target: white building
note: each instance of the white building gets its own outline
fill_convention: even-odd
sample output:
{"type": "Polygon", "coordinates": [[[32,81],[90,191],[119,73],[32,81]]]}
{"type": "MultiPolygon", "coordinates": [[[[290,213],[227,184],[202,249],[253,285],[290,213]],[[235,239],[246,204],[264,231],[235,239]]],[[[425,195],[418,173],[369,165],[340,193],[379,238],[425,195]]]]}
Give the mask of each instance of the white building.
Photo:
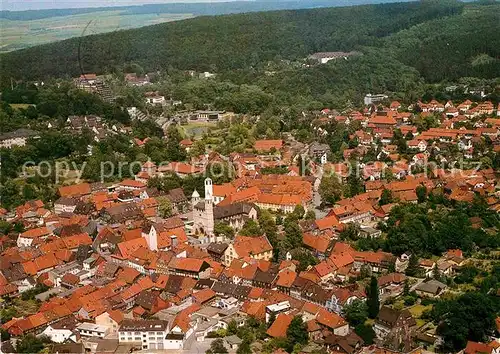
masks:
{"type": "Polygon", "coordinates": [[[89,323],[85,322],[77,326],[77,329],[82,337],[94,337],[103,338],[109,333],[109,329],[107,326],[99,325],[93,323],[89,323]]]}
{"type": "Polygon", "coordinates": [[[164,105],[166,104],[166,100],[164,96],[158,95],[154,94],[156,95],[151,95],[146,97],[146,103],[152,105],[164,105]]]}
{"type": "Polygon", "coordinates": [[[40,137],[38,132],[28,129],[19,129],[14,131],[5,133],[0,135],[0,148],[11,148],[17,146],[25,146],[28,139],[33,138],[35,139],[40,137]]]}
{"type": "Polygon", "coordinates": [[[289,301],[284,301],[278,303],[266,306],[266,323],[270,321],[269,320],[271,316],[271,314],[274,314],[277,318],[277,314],[289,311],[291,308],[289,301]]]}
{"type": "Polygon", "coordinates": [[[367,94],[364,98],[364,103],[365,105],[369,105],[388,99],[388,96],[383,94],[367,94]]]}
{"type": "Polygon", "coordinates": [[[66,318],[51,324],[44,329],[45,330],[38,335],[41,336],[45,336],[49,337],[52,342],[59,343],[63,343],[69,341],[77,342],[77,334],[75,330],[78,324],[78,322],[74,316],[66,318]]]}
{"type": "Polygon", "coordinates": [[[167,339],[168,329],[168,322],[160,320],[130,320],[126,319],[122,323],[118,331],[118,335],[119,343],[133,344],[138,346],[142,349],[160,349],[160,350],[168,348],[177,343],[178,339],[167,339]],[[174,341],[171,343],[168,341],[174,341]]]}
{"type": "Polygon", "coordinates": [[[308,57],[309,59],[314,60],[321,64],[324,64],[332,60],[341,59],[346,59],[350,56],[355,55],[360,53],[352,52],[319,52],[313,54],[308,57]]]}

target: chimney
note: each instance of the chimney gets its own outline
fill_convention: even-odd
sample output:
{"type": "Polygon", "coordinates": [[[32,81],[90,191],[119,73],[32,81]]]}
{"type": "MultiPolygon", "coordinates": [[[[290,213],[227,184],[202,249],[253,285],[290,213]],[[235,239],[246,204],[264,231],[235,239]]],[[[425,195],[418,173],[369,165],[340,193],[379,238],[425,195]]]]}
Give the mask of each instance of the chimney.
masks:
{"type": "Polygon", "coordinates": [[[171,248],[175,248],[176,247],[178,243],[177,237],[176,235],[172,235],[170,236],[171,240],[171,248]]]}

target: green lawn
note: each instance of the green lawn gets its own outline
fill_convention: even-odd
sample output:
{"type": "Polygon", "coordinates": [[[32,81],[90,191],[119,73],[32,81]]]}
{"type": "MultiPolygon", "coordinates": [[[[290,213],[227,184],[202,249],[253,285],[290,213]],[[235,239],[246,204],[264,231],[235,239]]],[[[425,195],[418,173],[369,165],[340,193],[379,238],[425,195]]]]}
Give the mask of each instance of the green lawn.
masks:
{"type": "Polygon", "coordinates": [[[194,122],[196,123],[191,123],[184,125],[180,125],[180,131],[182,136],[185,137],[201,137],[203,134],[205,132],[212,128],[216,128],[218,126],[217,125],[213,123],[203,122],[194,122]]]}
{"type": "Polygon", "coordinates": [[[26,109],[30,106],[32,106],[32,104],[10,104],[10,106],[14,109],[26,109]]]}
{"type": "Polygon", "coordinates": [[[408,309],[413,316],[413,317],[418,318],[419,318],[423,315],[422,314],[424,311],[432,309],[432,305],[425,306],[423,305],[417,304],[419,305],[415,305],[409,308],[408,309]]]}

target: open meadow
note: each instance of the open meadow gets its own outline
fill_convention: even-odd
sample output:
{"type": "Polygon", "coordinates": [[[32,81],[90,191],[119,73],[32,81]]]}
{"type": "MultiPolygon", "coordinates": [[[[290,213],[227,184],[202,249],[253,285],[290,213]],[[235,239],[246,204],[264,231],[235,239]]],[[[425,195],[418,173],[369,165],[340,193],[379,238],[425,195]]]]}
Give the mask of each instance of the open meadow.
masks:
{"type": "Polygon", "coordinates": [[[125,14],[120,10],[115,11],[103,11],[74,15],[57,17],[53,17],[27,21],[17,20],[0,19],[0,52],[5,52],[20,49],[37,45],[66,39],[83,35],[88,35],[140,27],[159,23],[179,20],[193,17],[193,15],[188,13],[184,14],[172,14],[166,13],[150,14],[125,14]]]}

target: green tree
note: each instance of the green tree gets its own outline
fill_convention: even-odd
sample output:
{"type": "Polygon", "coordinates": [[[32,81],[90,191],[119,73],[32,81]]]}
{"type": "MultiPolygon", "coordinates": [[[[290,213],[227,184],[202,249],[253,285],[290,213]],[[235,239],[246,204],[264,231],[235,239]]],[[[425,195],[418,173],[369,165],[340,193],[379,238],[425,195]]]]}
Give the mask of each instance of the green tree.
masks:
{"type": "Polygon", "coordinates": [[[360,228],[358,224],[357,223],[353,223],[351,222],[346,225],[340,233],[338,237],[342,240],[348,240],[355,241],[359,239],[360,232],[360,228]]]}
{"type": "Polygon", "coordinates": [[[18,339],[16,343],[15,348],[17,353],[39,353],[45,348],[45,344],[51,343],[47,337],[41,336],[43,337],[37,337],[31,334],[28,334],[18,339]]]}
{"type": "Polygon", "coordinates": [[[444,343],[441,349],[447,352],[457,352],[464,348],[468,340],[480,342],[486,341],[489,336],[492,335],[495,329],[495,320],[498,309],[498,300],[492,296],[477,292],[468,292],[452,300],[442,300],[435,304],[431,312],[431,318],[438,324],[437,333],[443,337],[444,343]]]}
{"type": "Polygon", "coordinates": [[[275,221],[271,213],[267,210],[261,210],[258,219],[259,226],[261,230],[267,237],[271,244],[276,248],[277,243],[278,229],[275,221]]]}
{"type": "Polygon", "coordinates": [[[292,345],[299,344],[303,345],[308,343],[308,333],[306,324],[303,321],[301,316],[295,316],[292,320],[287,330],[286,334],[289,341],[292,345]]]}
{"type": "Polygon", "coordinates": [[[167,140],[165,152],[167,158],[171,161],[183,161],[186,157],[186,153],[185,149],[181,147],[180,142],[182,139],[176,124],[171,124],[167,130],[167,140]]]}
{"type": "Polygon", "coordinates": [[[215,162],[207,165],[206,167],[207,177],[211,178],[214,184],[221,184],[230,182],[234,178],[235,174],[234,167],[229,163],[215,162]]]}
{"type": "Polygon", "coordinates": [[[299,225],[295,218],[286,217],[284,225],[285,238],[285,242],[287,250],[296,248],[302,245],[303,237],[302,230],[299,225]]]}
{"type": "MultiPolygon", "coordinates": [[[[345,190],[345,196],[349,197],[353,197],[363,192],[363,186],[360,179],[357,174],[357,173],[353,172],[347,179],[347,184],[345,190]]],[[[356,171],[358,170],[354,168],[354,166],[352,171],[356,171]]]]}
{"type": "Polygon", "coordinates": [[[305,176],[305,166],[303,158],[301,154],[300,153],[297,160],[297,164],[299,169],[299,176],[305,176]]]}
{"type": "Polygon", "coordinates": [[[343,311],[345,315],[346,320],[348,321],[351,326],[355,327],[359,325],[364,323],[368,318],[368,307],[365,301],[362,301],[356,298],[352,303],[344,306],[343,311]]]}
{"type": "Polygon", "coordinates": [[[438,265],[439,264],[435,263],[432,272],[432,278],[434,278],[436,280],[441,281],[443,278],[443,276],[441,272],[438,267],[438,265]]]}
{"type": "Polygon", "coordinates": [[[232,335],[237,333],[238,329],[237,323],[234,319],[229,322],[227,330],[227,335],[232,335]]]}
{"type": "Polygon", "coordinates": [[[393,202],[393,198],[392,193],[391,191],[387,189],[383,189],[379,202],[380,207],[381,206],[389,204],[393,202]]]}
{"type": "Polygon", "coordinates": [[[197,140],[199,141],[195,141],[189,152],[190,156],[196,157],[197,156],[204,155],[206,151],[206,145],[204,141],[202,140],[197,140]]]}
{"type": "Polygon", "coordinates": [[[214,226],[214,234],[217,236],[221,236],[221,235],[229,239],[233,239],[235,235],[235,232],[233,228],[226,222],[217,222],[214,226]]]}
{"type": "Polygon", "coordinates": [[[157,198],[158,204],[158,211],[160,216],[164,218],[168,218],[168,217],[172,216],[173,211],[173,207],[171,201],[166,197],[159,197],[157,198]]]}
{"type": "Polygon", "coordinates": [[[298,272],[306,270],[309,266],[313,266],[317,264],[318,264],[318,259],[308,250],[302,247],[298,248],[291,251],[292,257],[292,259],[296,260],[300,263],[299,264],[297,268],[298,272]]]}
{"type": "Polygon", "coordinates": [[[360,336],[363,340],[365,345],[369,345],[373,344],[376,335],[372,327],[372,326],[365,324],[358,324],[360,325],[356,326],[354,330],[356,334],[360,336]]]}
{"type": "Polygon", "coordinates": [[[213,340],[212,342],[209,349],[206,352],[206,354],[223,354],[228,353],[228,352],[224,345],[224,341],[220,338],[213,340]]]}
{"type": "Polygon", "coordinates": [[[309,209],[311,210],[308,210],[304,218],[305,220],[314,221],[316,219],[316,215],[314,211],[314,210],[309,209]]]}
{"type": "Polygon", "coordinates": [[[323,201],[328,204],[333,204],[341,198],[343,189],[338,177],[335,174],[331,175],[323,176],[319,188],[319,193],[323,201]]]}
{"type": "Polygon", "coordinates": [[[418,202],[421,203],[425,202],[427,198],[427,189],[425,186],[421,185],[418,185],[416,189],[417,199],[418,197],[418,202]]]}
{"type": "Polygon", "coordinates": [[[404,284],[403,294],[404,296],[408,296],[410,293],[410,287],[408,279],[405,279],[404,284]]]}
{"type": "Polygon", "coordinates": [[[240,235],[245,236],[258,236],[262,235],[262,231],[259,226],[259,225],[255,220],[251,219],[250,219],[245,222],[245,223],[239,233],[240,235]]]}
{"type": "Polygon", "coordinates": [[[368,316],[373,319],[376,318],[379,312],[380,306],[379,295],[379,291],[377,279],[375,276],[371,276],[369,287],[366,290],[367,295],[367,299],[366,301],[368,308],[368,316]]]}
{"type": "Polygon", "coordinates": [[[299,220],[303,218],[305,213],[305,210],[303,206],[299,204],[300,205],[296,205],[294,209],[293,214],[299,220]]]}
{"type": "Polygon", "coordinates": [[[239,345],[237,350],[236,353],[239,354],[252,354],[251,345],[250,347],[251,342],[248,340],[243,340],[241,344],[239,345]]]}
{"type": "Polygon", "coordinates": [[[269,320],[267,322],[267,326],[268,328],[272,326],[272,325],[276,320],[276,316],[275,312],[271,312],[270,317],[269,315],[269,320]]]}
{"type": "MultiPolygon", "coordinates": [[[[10,339],[10,333],[6,330],[4,328],[0,328],[0,341],[6,341],[10,339]]],[[[2,319],[3,321],[3,318],[2,319]]]]}
{"type": "Polygon", "coordinates": [[[419,261],[418,257],[414,254],[411,254],[411,255],[408,261],[408,265],[405,271],[405,274],[408,276],[416,277],[418,274],[420,270],[419,265],[419,261]]]}

